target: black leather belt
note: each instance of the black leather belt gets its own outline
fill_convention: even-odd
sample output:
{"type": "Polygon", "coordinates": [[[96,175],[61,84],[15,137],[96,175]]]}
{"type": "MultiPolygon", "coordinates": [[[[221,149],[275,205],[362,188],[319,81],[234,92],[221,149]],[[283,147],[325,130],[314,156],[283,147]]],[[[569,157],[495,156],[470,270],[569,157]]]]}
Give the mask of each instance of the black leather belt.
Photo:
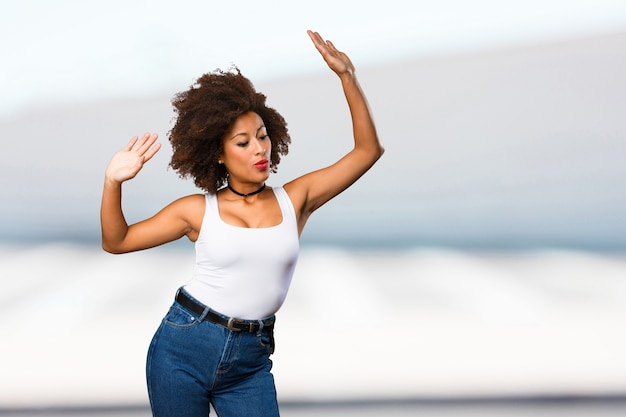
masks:
{"type": "MultiPolygon", "coordinates": [[[[232,331],[238,332],[243,331],[253,333],[258,332],[261,326],[260,321],[245,320],[233,318],[226,318],[221,316],[210,310],[209,310],[204,319],[208,321],[222,326],[232,331]]],[[[175,300],[181,305],[198,316],[199,318],[204,312],[206,307],[187,296],[184,292],[179,290],[176,295],[175,300]]],[[[268,320],[263,320],[263,329],[271,330],[274,325],[274,319],[268,320]]]]}

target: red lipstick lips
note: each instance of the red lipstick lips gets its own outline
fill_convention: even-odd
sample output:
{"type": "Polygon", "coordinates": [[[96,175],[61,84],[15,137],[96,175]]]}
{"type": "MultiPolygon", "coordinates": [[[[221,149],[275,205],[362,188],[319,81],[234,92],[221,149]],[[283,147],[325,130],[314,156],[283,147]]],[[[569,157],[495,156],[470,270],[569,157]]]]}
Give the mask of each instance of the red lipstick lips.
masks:
{"type": "Polygon", "coordinates": [[[267,160],[263,159],[254,164],[258,169],[263,170],[267,169],[269,167],[269,163],[267,160]]]}

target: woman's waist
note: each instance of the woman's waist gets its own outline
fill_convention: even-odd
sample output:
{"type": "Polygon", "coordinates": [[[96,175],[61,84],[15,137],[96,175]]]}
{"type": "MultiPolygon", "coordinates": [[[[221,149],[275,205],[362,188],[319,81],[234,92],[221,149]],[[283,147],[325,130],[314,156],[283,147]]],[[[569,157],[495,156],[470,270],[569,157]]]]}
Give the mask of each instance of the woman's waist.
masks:
{"type": "Polygon", "coordinates": [[[286,297],[289,287],[289,282],[285,283],[259,277],[247,280],[239,280],[231,278],[213,279],[206,276],[195,276],[182,288],[199,302],[226,316],[249,320],[256,320],[265,319],[274,315],[282,305],[286,297]]]}

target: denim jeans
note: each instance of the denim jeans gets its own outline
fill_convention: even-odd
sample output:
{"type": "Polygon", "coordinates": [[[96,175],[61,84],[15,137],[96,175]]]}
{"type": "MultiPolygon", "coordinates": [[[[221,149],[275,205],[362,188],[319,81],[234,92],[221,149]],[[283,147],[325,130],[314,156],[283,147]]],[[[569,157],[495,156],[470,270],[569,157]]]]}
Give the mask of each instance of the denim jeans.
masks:
{"type": "Polygon", "coordinates": [[[270,346],[272,342],[272,329],[264,328],[255,333],[232,331],[220,325],[204,320],[208,307],[200,317],[174,302],[155,334],[149,348],[146,369],[148,390],[153,417],[205,417],[209,415],[209,403],[220,417],[270,417],[279,416],[274,379],[271,373],[270,346]]]}

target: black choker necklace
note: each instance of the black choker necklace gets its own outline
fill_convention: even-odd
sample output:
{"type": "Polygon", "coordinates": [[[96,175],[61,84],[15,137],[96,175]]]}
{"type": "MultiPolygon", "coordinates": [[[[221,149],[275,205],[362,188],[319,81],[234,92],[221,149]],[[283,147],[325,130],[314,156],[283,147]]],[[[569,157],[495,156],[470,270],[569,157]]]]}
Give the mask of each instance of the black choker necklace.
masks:
{"type": "Polygon", "coordinates": [[[242,197],[246,197],[251,196],[257,194],[261,192],[265,189],[266,185],[265,183],[258,189],[252,192],[246,194],[238,192],[231,187],[230,183],[228,183],[227,186],[227,188],[235,194],[242,197]]]}

